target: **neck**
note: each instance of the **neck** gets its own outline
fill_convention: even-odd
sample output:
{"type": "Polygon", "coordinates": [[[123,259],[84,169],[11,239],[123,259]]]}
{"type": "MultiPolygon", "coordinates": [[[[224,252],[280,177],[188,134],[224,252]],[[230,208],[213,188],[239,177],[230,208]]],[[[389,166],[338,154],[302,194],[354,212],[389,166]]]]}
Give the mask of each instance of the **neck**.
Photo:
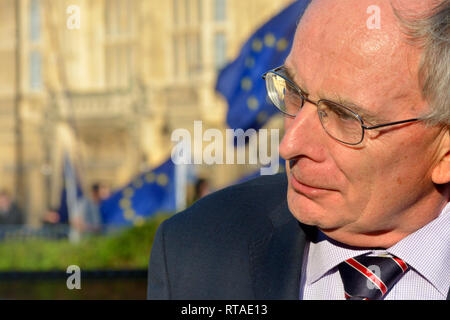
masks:
{"type": "Polygon", "coordinates": [[[395,230],[384,231],[373,233],[361,234],[363,233],[355,234],[345,232],[341,232],[341,230],[320,230],[328,237],[336,241],[347,245],[356,247],[373,248],[383,248],[385,249],[391,247],[404,238],[409,234],[401,233],[393,231],[395,230]]]}
{"type": "Polygon", "coordinates": [[[400,216],[403,217],[391,226],[375,229],[368,231],[361,228],[356,228],[353,226],[345,226],[341,228],[331,229],[320,229],[326,236],[338,242],[355,247],[387,248],[391,247],[406,237],[429,223],[438,217],[449,201],[448,196],[442,198],[435,205],[426,209],[422,207],[418,210],[416,208],[412,208],[400,216]]]}

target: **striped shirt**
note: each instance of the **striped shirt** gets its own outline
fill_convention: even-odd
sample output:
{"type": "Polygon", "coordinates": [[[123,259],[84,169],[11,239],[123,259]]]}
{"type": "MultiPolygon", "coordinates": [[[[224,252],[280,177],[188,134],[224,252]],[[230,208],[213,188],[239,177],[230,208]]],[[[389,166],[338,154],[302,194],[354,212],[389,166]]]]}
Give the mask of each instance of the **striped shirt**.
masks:
{"type": "Polygon", "coordinates": [[[438,217],[420,229],[404,238],[393,246],[385,250],[375,250],[355,248],[341,245],[333,241],[328,240],[324,235],[316,242],[307,242],[302,267],[302,277],[300,285],[300,299],[309,300],[344,300],[344,289],[337,266],[346,259],[367,253],[377,254],[384,253],[389,253],[402,259],[408,264],[410,268],[389,292],[382,299],[387,300],[437,300],[446,299],[450,285],[450,269],[448,264],[450,256],[450,231],[448,227],[450,208],[449,202],[438,217]]]}

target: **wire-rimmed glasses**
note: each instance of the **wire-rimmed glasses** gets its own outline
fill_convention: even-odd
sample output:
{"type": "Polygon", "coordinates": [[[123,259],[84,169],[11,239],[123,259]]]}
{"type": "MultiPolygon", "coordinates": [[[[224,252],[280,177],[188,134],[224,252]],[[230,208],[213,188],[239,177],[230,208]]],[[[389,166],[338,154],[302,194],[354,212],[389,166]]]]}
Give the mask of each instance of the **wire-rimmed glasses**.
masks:
{"type": "Polygon", "coordinates": [[[375,126],[367,126],[360,115],[348,108],[337,103],[324,99],[315,102],[306,97],[300,88],[283,74],[283,65],[267,72],[263,75],[266,85],[268,95],[274,105],[284,114],[290,117],[295,117],[306,101],[316,105],[321,124],[327,134],[336,140],[349,145],[358,145],[364,140],[365,130],[370,130],[422,120],[421,118],[416,118],[374,125],[375,126]]]}

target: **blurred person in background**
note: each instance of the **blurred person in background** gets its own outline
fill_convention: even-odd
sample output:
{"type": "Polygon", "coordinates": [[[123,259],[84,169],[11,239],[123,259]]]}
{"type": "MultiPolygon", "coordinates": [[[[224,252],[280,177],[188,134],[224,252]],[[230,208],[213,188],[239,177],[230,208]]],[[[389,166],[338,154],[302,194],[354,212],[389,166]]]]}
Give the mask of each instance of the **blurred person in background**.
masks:
{"type": "Polygon", "coordinates": [[[24,219],[23,214],[21,210],[18,205],[14,202],[10,196],[8,191],[4,190],[0,190],[0,224],[5,225],[21,225],[24,223],[24,219]]]}
{"type": "Polygon", "coordinates": [[[209,182],[208,180],[203,178],[199,178],[196,182],[194,188],[194,202],[202,198],[210,193],[209,182]]]}
{"type": "Polygon", "coordinates": [[[58,209],[54,209],[52,208],[47,211],[42,220],[43,223],[49,225],[55,225],[61,223],[61,219],[58,209]]]}
{"type": "Polygon", "coordinates": [[[55,239],[63,239],[68,237],[69,229],[68,221],[64,221],[64,219],[56,208],[50,208],[43,217],[41,222],[43,223],[42,229],[47,237],[55,239]]]}
{"type": "Polygon", "coordinates": [[[106,185],[99,183],[94,183],[91,187],[91,192],[90,197],[83,197],[79,202],[77,208],[78,213],[75,218],[72,226],[82,234],[89,235],[100,234],[102,230],[102,226],[100,209],[100,205],[101,201],[109,197],[110,193],[109,189],[106,185]]]}

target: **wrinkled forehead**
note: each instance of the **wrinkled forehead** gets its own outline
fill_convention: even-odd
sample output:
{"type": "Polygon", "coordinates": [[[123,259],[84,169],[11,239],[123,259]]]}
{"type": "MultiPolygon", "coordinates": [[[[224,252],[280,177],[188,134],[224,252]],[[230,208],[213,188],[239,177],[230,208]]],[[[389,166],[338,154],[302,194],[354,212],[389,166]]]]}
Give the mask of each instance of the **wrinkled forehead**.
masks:
{"type": "Polygon", "coordinates": [[[420,51],[408,44],[393,11],[390,1],[376,1],[354,0],[337,1],[327,0],[313,0],[300,22],[295,37],[292,50],[286,62],[297,72],[300,79],[313,80],[319,76],[322,80],[338,78],[338,81],[321,84],[330,91],[339,90],[344,94],[349,93],[356,102],[365,103],[379,99],[381,93],[387,98],[404,97],[409,95],[411,99],[420,99],[421,95],[418,83],[418,70],[420,55],[420,51]],[[355,83],[366,85],[367,89],[351,92],[355,87],[355,83]]]}
{"type": "MultiPolygon", "coordinates": [[[[384,58],[389,57],[394,58],[400,49],[407,49],[405,38],[402,34],[400,28],[389,1],[346,0],[342,1],[322,0],[313,0],[298,27],[296,35],[296,44],[300,45],[306,42],[311,42],[311,46],[320,44],[321,49],[331,54],[345,51],[351,60],[360,67],[366,67],[382,60],[388,62],[392,61],[384,58]]],[[[393,62],[402,61],[399,59],[393,62]]]]}

